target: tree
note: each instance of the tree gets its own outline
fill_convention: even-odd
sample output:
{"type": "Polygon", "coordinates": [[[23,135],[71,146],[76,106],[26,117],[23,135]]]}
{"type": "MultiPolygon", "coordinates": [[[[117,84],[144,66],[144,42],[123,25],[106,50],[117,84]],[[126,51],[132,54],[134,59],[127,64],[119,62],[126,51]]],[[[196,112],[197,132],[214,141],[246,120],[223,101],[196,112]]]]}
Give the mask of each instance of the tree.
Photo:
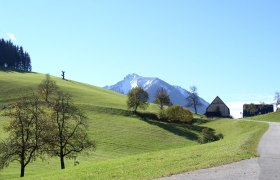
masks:
{"type": "Polygon", "coordinates": [[[50,75],[48,73],[46,76],[46,79],[39,84],[38,88],[38,92],[41,97],[43,98],[46,103],[49,103],[49,99],[53,96],[55,95],[55,94],[58,90],[58,85],[57,87],[56,82],[50,79],[50,75]]]}
{"type": "Polygon", "coordinates": [[[76,106],[73,103],[70,95],[66,93],[62,92],[58,92],[54,100],[51,104],[51,121],[52,127],[51,133],[48,133],[48,137],[46,143],[49,144],[49,151],[48,151],[51,156],[58,156],[60,159],[61,169],[65,169],[65,165],[64,158],[72,158],[78,153],[86,149],[94,146],[94,142],[90,141],[87,134],[86,129],[87,125],[86,121],[86,117],[82,111],[76,106]]]}
{"type": "Polygon", "coordinates": [[[149,105],[148,100],[149,96],[147,92],[142,88],[140,87],[136,87],[129,91],[128,96],[127,105],[129,109],[133,109],[134,112],[136,112],[138,108],[138,107],[142,109],[146,109],[148,106],[149,105]]]}
{"type": "Polygon", "coordinates": [[[201,106],[202,104],[198,95],[196,86],[191,86],[190,89],[190,93],[188,97],[186,98],[187,102],[187,107],[193,107],[195,111],[195,114],[197,114],[197,107],[201,106]]]}
{"type": "Polygon", "coordinates": [[[258,111],[256,105],[252,103],[246,106],[246,111],[247,111],[252,115],[256,115],[254,114],[258,111]]]}
{"type": "Polygon", "coordinates": [[[161,112],[163,109],[164,105],[170,105],[171,103],[170,98],[167,92],[164,88],[159,88],[157,91],[156,97],[154,101],[154,103],[158,104],[160,108],[161,112]]]}
{"type": "Polygon", "coordinates": [[[280,93],[278,92],[275,93],[275,98],[274,98],[276,105],[276,109],[280,103],[280,93]]]}
{"type": "Polygon", "coordinates": [[[86,130],[87,125],[86,121],[86,117],[82,111],[74,104],[70,95],[60,90],[59,89],[56,84],[55,81],[51,80],[49,75],[47,75],[45,80],[39,85],[38,90],[40,95],[46,103],[49,110],[50,115],[49,119],[50,129],[44,138],[44,142],[48,145],[47,151],[49,155],[54,156],[60,157],[61,169],[65,169],[65,165],[64,158],[72,158],[78,153],[88,148],[95,146],[93,141],[89,140],[86,130]]]}
{"type": "Polygon", "coordinates": [[[65,71],[62,71],[62,75],[61,73],[62,76],[62,79],[65,80],[65,71]]]}
{"type": "Polygon", "coordinates": [[[20,172],[20,177],[24,177],[25,173],[25,167],[32,161],[37,157],[41,155],[40,148],[43,144],[41,139],[44,132],[43,127],[44,124],[43,119],[43,111],[39,105],[39,98],[35,95],[32,97],[24,97],[19,101],[14,103],[9,106],[9,110],[4,115],[9,117],[12,119],[8,126],[4,129],[9,135],[6,141],[2,141],[0,145],[0,168],[3,168],[9,165],[9,163],[16,160],[20,162],[21,171],[20,172]]]}

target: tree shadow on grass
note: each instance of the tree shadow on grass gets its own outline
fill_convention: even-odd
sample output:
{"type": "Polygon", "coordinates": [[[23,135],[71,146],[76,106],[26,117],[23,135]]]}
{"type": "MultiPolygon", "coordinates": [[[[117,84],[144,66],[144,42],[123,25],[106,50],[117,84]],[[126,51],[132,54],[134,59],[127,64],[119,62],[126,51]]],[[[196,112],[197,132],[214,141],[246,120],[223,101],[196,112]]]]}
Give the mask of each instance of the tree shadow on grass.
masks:
{"type": "Polygon", "coordinates": [[[197,141],[199,137],[198,135],[202,130],[204,127],[197,126],[193,125],[185,124],[179,124],[162,122],[153,120],[146,118],[142,118],[140,119],[151,125],[157,126],[178,136],[185,137],[185,138],[193,141],[197,141]]]}
{"type": "Polygon", "coordinates": [[[205,127],[192,124],[180,123],[172,123],[159,120],[156,114],[152,113],[142,112],[138,112],[134,113],[131,111],[122,109],[112,108],[93,106],[81,105],[83,108],[91,111],[95,111],[108,114],[126,116],[130,117],[134,117],[143,121],[151,125],[160,127],[161,128],[178,136],[180,136],[193,141],[197,141],[199,137],[199,135],[205,127]]]}

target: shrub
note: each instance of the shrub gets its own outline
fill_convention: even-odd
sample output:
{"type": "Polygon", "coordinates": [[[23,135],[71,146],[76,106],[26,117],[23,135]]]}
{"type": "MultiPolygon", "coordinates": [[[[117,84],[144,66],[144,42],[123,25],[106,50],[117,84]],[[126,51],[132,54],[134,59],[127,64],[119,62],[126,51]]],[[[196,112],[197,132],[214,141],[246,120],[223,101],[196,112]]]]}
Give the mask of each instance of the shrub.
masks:
{"type": "Polygon", "coordinates": [[[184,122],[189,123],[193,120],[193,116],[192,112],[187,109],[182,107],[178,105],[173,105],[169,107],[165,110],[165,111],[164,115],[166,120],[170,121],[171,122],[184,122]]]}
{"type": "Polygon", "coordinates": [[[223,139],[223,135],[221,134],[216,135],[214,130],[212,130],[208,128],[204,128],[202,131],[202,135],[200,136],[198,140],[199,142],[199,143],[203,144],[211,142],[217,141],[221,139],[223,139]]]}

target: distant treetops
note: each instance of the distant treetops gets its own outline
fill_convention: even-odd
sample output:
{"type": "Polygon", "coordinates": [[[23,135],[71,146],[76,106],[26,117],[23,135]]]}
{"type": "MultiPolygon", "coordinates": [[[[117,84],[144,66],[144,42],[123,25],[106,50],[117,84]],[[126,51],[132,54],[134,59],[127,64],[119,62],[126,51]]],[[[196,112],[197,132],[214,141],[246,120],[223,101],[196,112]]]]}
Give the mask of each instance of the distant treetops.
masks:
{"type": "MultiPolygon", "coordinates": [[[[155,103],[159,105],[160,111],[158,115],[158,120],[162,120],[172,122],[176,122],[191,123],[193,119],[193,114],[189,110],[178,105],[173,105],[167,92],[164,88],[159,88],[157,91],[156,97],[154,101],[155,103]],[[165,111],[164,106],[168,106],[166,110],[165,111]]],[[[127,105],[128,109],[132,109],[134,113],[137,113],[137,109],[139,108],[145,110],[149,105],[148,101],[149,97],[148,93],[141,87],[135,87],[129,91],[128,96],[127,105]]]]}
{"type": "Polygon", "coordinates": [[[32,69],[31,61],[30,56],[20,45],[20,47],[15,45],[10,41],[5,41],[4,39],[0,39],[0,69],[14,70],[25,71],[31,71],[32,69]]]}

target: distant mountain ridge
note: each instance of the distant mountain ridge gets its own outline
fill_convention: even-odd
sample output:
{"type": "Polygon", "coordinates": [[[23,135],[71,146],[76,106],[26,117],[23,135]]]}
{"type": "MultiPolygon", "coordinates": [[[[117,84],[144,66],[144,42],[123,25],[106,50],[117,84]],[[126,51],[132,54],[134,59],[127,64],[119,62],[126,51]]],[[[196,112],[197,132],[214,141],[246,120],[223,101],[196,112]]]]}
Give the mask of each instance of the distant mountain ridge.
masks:
{"type": "MultiPolygon", "coordinates": [[[[121,81],[120,81],[114,85],[109,86],[105,86],[104,88],[123,94],[128,94],[128,92],[132,89],[136,87],[141,87],[146,91],[148,92],[149,96],[149,102],[153,102],[155,98],[157,90],[160,88],[164,88],[166,90],[170,97],[171,101],[173,104],[177,104],[182,106],[185,107],[187,103],[186,101],[186,97],[188,97],[190,93],[190,92],[184,89],[179,86],[175,86],[171,85],[164,81],[158,78],[147,77],[143,77],[136,74],[129,74],[121,81]]],[[[209,103],[204,100],[205,99],[200,98],[200,102],[202,103],[202,106],[198,107],[198,113],[203,114],[206,112],[206,108],[208,107],[209,103]]],[[[192,111],[194,111],[194,109],[192,108],[188,108],[192,111]]]]}

